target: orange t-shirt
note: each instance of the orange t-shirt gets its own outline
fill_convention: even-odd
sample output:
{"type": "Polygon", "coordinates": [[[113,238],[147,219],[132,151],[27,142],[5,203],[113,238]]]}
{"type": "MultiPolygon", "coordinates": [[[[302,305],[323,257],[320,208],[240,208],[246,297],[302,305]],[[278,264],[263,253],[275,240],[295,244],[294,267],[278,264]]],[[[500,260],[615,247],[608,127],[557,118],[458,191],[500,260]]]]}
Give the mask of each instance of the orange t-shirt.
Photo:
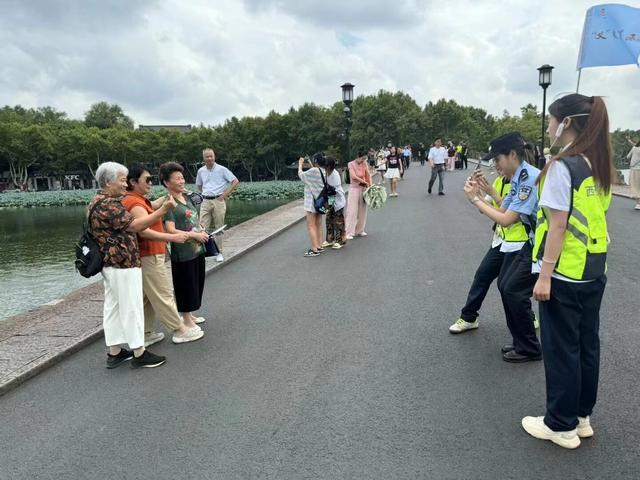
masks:
{"type": "MultiPolygon", "coordinates": [[[[157,241],[145,239],[138,235],[138,241],[141,257],[158,255],[166,253],[166,243],[162,241],[157,241]]],[[[134,207],[139,206],[144,207],[149,214],[154,212],[150,201],[146,198],[134,192],[128,192],[123,199],[122,202],[129,213],[134,207]]],[[[149,228],[160,233],[164,233],[163,225],[161,220],[159,220],[149,228]]]]}

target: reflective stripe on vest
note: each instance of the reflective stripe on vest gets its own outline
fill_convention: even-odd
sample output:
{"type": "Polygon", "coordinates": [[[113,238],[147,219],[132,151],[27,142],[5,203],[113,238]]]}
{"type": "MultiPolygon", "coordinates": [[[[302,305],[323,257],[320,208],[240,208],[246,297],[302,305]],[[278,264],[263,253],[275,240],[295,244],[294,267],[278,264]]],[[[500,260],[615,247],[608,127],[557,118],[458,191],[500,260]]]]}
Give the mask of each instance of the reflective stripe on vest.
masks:
{"type": "MultiPolygon", "coordinates": [[[[598,278],[606,272],[606,257],[608,245],[606,214],[611,201],[611,191],[605,194],[596,184],[589,166],[581,156],[559,159],[568,167],[571,178],[571,206],[564,236],[564,240],[561,253],[554,271],[573,280],[592,280],[598,278]]],[[[535,241],[532,258],[535,263],[543,256],[549,226],[545,208],[541,207],[538,211],[535,241]]],[[[539,194],[541,199],[544,182],[542,178],[539,184],[539,194]]]]}
{"type": "MultiPolygon", "coordinates": [[[[506,242],[525,242],[529,240],[529,235],[528,235],[524,225],[521,221],[519,221],[508,227],[503,227],[497,224],[496,223],[495,230],[496,234],[506,242]]],[[[498,192],[500,197],[503,199],[509,194],[510,188],[510,181],[505,179],[505,177],[500,176],[495,179],[493,185],[494,189],[498,192]]],[[[492,202],[494,208],[498,209],[501,207],[493,199],[492,202]]]]}

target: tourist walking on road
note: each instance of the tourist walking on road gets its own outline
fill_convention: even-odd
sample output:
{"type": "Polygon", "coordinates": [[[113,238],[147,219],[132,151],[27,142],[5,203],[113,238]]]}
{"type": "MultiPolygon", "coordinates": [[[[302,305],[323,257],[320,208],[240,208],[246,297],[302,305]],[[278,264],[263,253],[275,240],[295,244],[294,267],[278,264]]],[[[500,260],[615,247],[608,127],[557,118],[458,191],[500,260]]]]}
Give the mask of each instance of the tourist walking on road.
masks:
{"type": "MultiPolygon", "coordinates": [[[[531,255],[533,243],[533,232],[537,210],[537,193],[535,183],[540,171],[524,161],[526,149],[532,149],[517,132],[511,132],[491,141],[489,153],[482,160],[487,161],[495,158],[500,169],[506,176],[511,178],[511,190],[502,202],[501,208],[497,209],[480,200],[479,181],[473,177],[467,180],[464,190],[470,201],[480,211],[501,227],[509,227],[521,221],[529,233],[528,241],[518,243],[519,250],[505,254],[503,261],[504,269],[498,283],[507,322],[512,338],[512,343],[502,347],[503,360],[513,363],[518,363],[541,360],[541,349],[534,326],[535,318],[531,305],[531,298],[536,278],[531,272],[531,255]]],[[[459,329],[464,330],[478,328],[478,320],[474,322],[459,322],[459,329]]]]}
{"type": "Polygon", "coordinates": [[[387,168],[387,153],[386,149],[382,148],[378,151],[376,158],[376,170],[379,177],[377,184],[382,186],[384,183],[384,176],[386,172],[387,168]]]}
{"type": "Polygon", "coordinates": [[[329,196],[329,208],[326,215],[326,239],[322,246],[326,248],[330,246],[334,249],[340,249],[345,245],[346,237],[346,232],[344,211],[346,204],[346,198],[344,190],[342,186],[342,180],[340,175],[336,168],[336,160],[332,157],[325,157],[326,178],[327,184],[335,189],[335,195],[329,196]]]}
{"type": "Polygon", "coordinates": [[[201,308],[202,299],[205,281],[205,249],[204,244],[209,240],[209,235],[200,223],[197,209],[189,196],[185,194],[185,180],[183,174],[184,170],[182,166],[175,162],[167,162],[160,166],[159,175],[160,181],[175,199],[177,204],[175,209],[167,213],[164,218],[165,226],[168,233],[173,234],[184,232],[188,234],[189,240],[184,243],[171,242],[171,269],[177,307],[183,318],[185,325],[191,328],[206,321],[204,317],[195,317],[193,313],[201,308]]]}
{"type": "MultiPolygon", "coordinates": [[[[320,170],[320,166],[314,163],[311,160],[307,161],[304,157],[300,157],[298,164],[298,175],[304,184],[304,209],[306,213],[306,221],[311,247],[304,255],[306,257],[314,257],[319,255],[324,249],[322,246],[322,215],[316,211],[314,203],[315,199],[318,198],[324,187],[323,174],[320,170]],[[309,166],[307,170],[303,170],[305,166],[309,166]]],[[[315,157],[313,161],[317,161],[315,157]]]]}
{"type": "Polygon", "coordinates": [[[350,179],[350,184],[349,193],[346,210],[346,226],[347,240],[351,240],[356,236],[367,236],[365,229],[367,217],[367,206],[364,200],[364,191],[373,184],[366,164],[366,153],[359,150],[357,158],[348,164],[350,179]]]}
{"type": "Polygon", "coordinates": [[[630,161],[629,184],[631,188],[632,197],[636,200],[635,210],[640,210],[640,141],[635,143],[630,139],[626,139],[631,143],[632,147],[627,156],[630,161]]]}
{"type": "Polygon", "coordinates": [[[431,177],[428,186],[428,194],[432,194],[432,188],[435,182],[437,176],[439,184],[438,185],[439,195],[444,195],[444,177],[447,159],[447,150],[442,145],[441,139],[436,139],[435,144],[429,151],[428,156],[428,160],[431,171],[431,177]]]}
{"type": "Polygon", "coordinates": [[[384,178],[390,179],[390,191],[391,189],[390,197],[398,197],[397,188],[398,181],[404,173],[404,168],[402,164],[402,161],[397,151],[396,147],[391,147],[390,153],[387,157],[387,170],[384,178]]]}
{"type": "Polygon", "coordinates": [[[410,167],[411,159],[412,152],[410,147],[407,144],[404,148],[402,153],[403,167],[405,171],[410,167]]]}
{"type": "Polygon", "coordinates": [[[90,202],[88,224],[103,256],[104,299],[103,322],[105,341],[109,349],[107,356],[107,368],[114,368],[131,359],[133,368],[156,367],[166,362],[165,357],[155,355],[144,348],[143,284],[140,254],[136,234],[150,227],[177,206],[175,201],[170,195],[158,209],[144,218],[136,218],[123,206],[122,199],[126,192],[128,171],[126,167],[114,162],[107,162],[99,165],[95,175],[99,189],[94,199],[90,202]],[[124,349],[122,345],[128,345],[130,350],[124,349]]]}
{"type": "Polygon", "coordinates": [[[456,153],[456,149],[453,143],[451,141],[448,143],[447,152],[447,167],[448,171],[453,171],[455,168],[456,153]]]}
{"type": "MultiPolygon", "coordinates": [[[[198,171],[196,179],[196,184],[203,197],[203,201],[200,207],[200,217],[202,225],[205,231],[210,232],[213,230],[216,235],[216,243],[220,252],[223,250],[223,230],[225,226],[226,207],[226,201],[232,194],[239,184],[239,180],[235,176],[228,168],[216,163],[215,154],[211,148],[206,148],[202,154],[205,165],[201,167],[198,171]]],[[[217,262],[222,262],[224,259],[221,253],[215,257],[217,262]]]]}
{"type": "Polygon", "coordinates": [[[599,313],[606,283],[606,259],[608,240],[606,214],[611,201],[611,186],[614,173],[607,109],[602,98],[571,94],[554,101],[549,108],[549,122],[548,133],[552,143],[563,147],[562,151],[545,167],[539,179],[540,201],[533,253],[534,271],[540,273],[534,291],[534,298],[539,301],[546,384],[546,413],[544,417],[524,417],[521,425],[532,436],[553,442],[565,448],[577,448],[581,438],[590,437],[594,434],[590,419],[597,398],[600,358],[599,313]]]}
{"type": "MultiPolygon", "coordinates": [[[[166,264],[165,256],[168,242],[183,244],[190,239],[188,232],[165,233],[162,219],[158,219],[155,223],[145,230],[139,232],[137,236],[141,259],[143,294],[145,348],[164,339],[164,333],[155,331],[154,326],[156,318],[173,334],[172,339],[173,343],[185,343],[201,339],[204,334],[201,329],[194,324],[190,328],[184,324],[183,320],[178,312],[171,282],[166,264]]],[[[145,218],[159,209],[166,197],[162,197],[152,203],[147,197],[151,190],[151,173],[140,164],[130,165],[127,177],[127,193],[123,200],[124,207],[137,219],[145,218]]]]}

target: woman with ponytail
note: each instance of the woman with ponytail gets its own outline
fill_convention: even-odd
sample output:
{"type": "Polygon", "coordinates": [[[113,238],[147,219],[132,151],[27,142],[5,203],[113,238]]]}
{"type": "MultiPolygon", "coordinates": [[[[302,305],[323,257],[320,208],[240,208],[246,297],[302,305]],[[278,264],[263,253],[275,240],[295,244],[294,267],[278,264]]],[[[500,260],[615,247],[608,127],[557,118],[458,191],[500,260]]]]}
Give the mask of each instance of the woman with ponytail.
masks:
{"type": "Polygon", "coordinates": [[[582,439],[593,435],[590,418],[597,396],[600,351],[599,338],[599,312],[606,282],[606,258],[608,243],[606,213],[610,203],[613,169],[607,109],[601,98],[572,94],[556,100],[549,108],[550,116],[548,134],[553,144],[563,148],[544,168],[538,180],[540,198],[533,255],[533,271],[540,274],[534,288],[534,298],[539,301],[543,352],[546,381],[546,416],[522,418],[522,426],[531,436],[553,442],[565,448],[578,448],[582,439]]]}

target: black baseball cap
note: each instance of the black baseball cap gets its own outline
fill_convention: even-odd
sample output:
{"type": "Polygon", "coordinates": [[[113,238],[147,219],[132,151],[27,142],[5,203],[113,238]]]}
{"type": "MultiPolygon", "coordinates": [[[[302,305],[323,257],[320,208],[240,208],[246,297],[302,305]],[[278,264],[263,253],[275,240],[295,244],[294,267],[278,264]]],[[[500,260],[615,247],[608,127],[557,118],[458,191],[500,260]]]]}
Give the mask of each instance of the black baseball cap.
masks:
{"type": "Polygon", "coordinates": [[[501,154],[507,154],[512,150],[521,150],[526,143],[520,132],[510,132],[495,139],[490,142],[489,152],[483,157],[483,161],[491,160],[501,154]]]}

